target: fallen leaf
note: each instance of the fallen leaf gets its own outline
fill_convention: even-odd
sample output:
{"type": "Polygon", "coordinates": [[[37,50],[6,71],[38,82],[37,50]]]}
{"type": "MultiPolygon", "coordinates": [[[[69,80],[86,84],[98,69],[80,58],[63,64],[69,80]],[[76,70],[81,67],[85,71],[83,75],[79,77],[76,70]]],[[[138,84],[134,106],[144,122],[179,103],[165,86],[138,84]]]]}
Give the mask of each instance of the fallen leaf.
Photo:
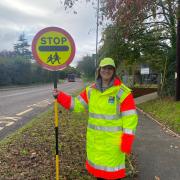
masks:
{"type": "Polygon", "coordinates": [[[159,180],[161,179],[157,176],[155,176],[155,180],[159,180]]]}

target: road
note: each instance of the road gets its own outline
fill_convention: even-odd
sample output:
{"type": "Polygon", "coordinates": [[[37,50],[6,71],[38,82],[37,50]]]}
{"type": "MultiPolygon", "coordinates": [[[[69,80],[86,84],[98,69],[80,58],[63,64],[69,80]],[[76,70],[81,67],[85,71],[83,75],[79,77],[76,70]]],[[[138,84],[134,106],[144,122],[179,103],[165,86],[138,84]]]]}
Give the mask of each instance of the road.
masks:
{"type": "MultiPolygon", "coordinates": [[[[29,87],[11,89],[4,90],[0,90],[0,140],[2,139],[22,126],[36,116],[47,109],[53,102],[52,92],[53,88],[53,82],[52,84],[44,85],[33,86],[29,87]]],[[[67,82],[60,84],[58,84],[58,89],[62,90],[69,93],[75,92],[83,88],[83,82],[79,79],[75,82],[67,82]]]]}

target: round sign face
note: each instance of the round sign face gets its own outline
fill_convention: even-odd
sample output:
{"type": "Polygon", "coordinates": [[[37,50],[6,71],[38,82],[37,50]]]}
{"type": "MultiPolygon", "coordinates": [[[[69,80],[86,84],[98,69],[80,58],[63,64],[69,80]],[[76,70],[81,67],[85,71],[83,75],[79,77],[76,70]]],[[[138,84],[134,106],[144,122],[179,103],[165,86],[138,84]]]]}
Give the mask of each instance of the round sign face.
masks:
{"type": "Polygon", "coordinates": [[[69,33],[62,29],[57,27],[47,27],[47,28],[40,30],[35,36],[32,42],[32,53],[36,61],[44,68],[49,70],[54,71],[66,68],[69,65],[73,59],[75,54],[75,45],[74,41],[70,35],[69,33]]]}

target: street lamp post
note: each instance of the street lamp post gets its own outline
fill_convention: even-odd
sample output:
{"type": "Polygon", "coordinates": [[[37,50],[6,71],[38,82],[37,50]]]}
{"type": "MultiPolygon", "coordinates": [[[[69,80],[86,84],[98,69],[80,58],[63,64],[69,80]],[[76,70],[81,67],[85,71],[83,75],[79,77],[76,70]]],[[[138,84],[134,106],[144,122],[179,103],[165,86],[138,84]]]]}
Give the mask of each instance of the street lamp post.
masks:
{"type": "Polygon", "coordinates": [[[97,15],[96,28],[96,53],[95,64],[95,68],[97,68],[98,54],[98,35],[99,21],[99,0],[97,2],[97,15]]]}
{"type": "Polygon", "coordinates": [[[178,0],[177,19],[177,38],[176,53],[176,73],[177,71],[176,78],[176,101],[180,101],[180,0],[178,0]]]}

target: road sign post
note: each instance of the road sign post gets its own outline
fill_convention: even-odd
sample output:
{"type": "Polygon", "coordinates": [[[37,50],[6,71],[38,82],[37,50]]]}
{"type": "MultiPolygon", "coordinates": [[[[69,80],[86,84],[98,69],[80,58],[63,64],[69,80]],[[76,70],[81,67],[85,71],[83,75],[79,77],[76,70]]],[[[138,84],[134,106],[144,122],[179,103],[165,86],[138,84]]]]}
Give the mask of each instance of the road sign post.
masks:
{"type": "MultiPolygon", "coordinates": [[[[47,28],[40,30],[35,36],[32,42],[32,53],[34,58],[37,62],[39,64],[45,69],[52,71],[54,71],[54,78],[53,76],[54,84],[54,90],[57,90],[57,85],[58,75],[57,71],[66,68],[72,61],[74,57],[75,53],[75,44],[73,39],[70,34],[63,29],[56,27],[47,27],[47,28]]],[[[59,159],[58,140],[58,119],[59,121],[58,112],[58,106],[57,97],[55,97],[54,104],[54,112],[55,126],[56,152],[56,180],[59,180],[59,159]]]]}
{"type": "MultiPolygon", "coordinates": [[[[58,140],[58,128],[59,130],[58,125],[58,119],[59,121],[58,114],[58,106],[57,97],[55,97],[54,102],[54,117],[55,133],[55,138],[56,142],[55,146],[56,152],[56,156],[55,160],[56,158],[56,164],[55,162],[56,166],[56,180],[59,180],[59,155],[58,140]]],[[[54,77],[53,76],[54,82],[54,89],[57,89],[57,71],[52,72],[54,73],[53,75],[54,77]]]]}

